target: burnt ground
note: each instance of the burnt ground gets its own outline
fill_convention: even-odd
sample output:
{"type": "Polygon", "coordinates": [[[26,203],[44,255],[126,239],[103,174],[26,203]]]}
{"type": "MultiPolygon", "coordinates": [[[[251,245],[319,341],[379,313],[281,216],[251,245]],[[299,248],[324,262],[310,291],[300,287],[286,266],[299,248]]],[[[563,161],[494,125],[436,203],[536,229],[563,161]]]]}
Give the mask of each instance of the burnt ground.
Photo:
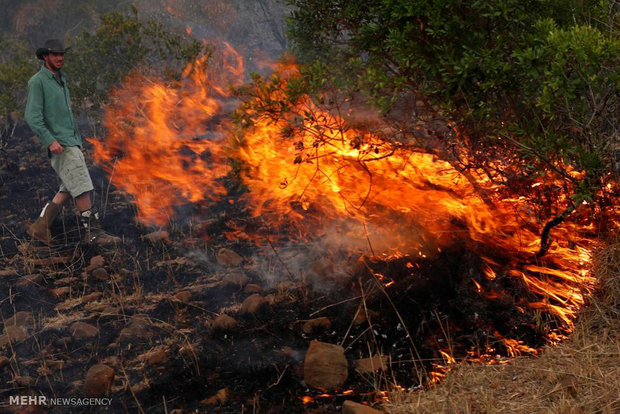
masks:
{"type": "MultiPolygon", "coordinates": [[[[0,411],[10,396],[84,397],[90,394],[86,373],[95,364],[106,364],[115,375],[106,396],[113,398],[110,406],[86,407],[45,407],[45,412],[199,412],[222,413],[257,412],[265,413],[338,412],[345,399],[376,405],[383,394],[396,384],[409,389],[421,388],[440,373],[445,361],[440,349],[459,358],[493,349],[496,361],[509,354],[496,335],[520,339],[533,348],[544,345],[544,326],[554,325],[553,319],[540,324],[540,316],[521,312],[514,298],[529,296],[524,287],[500,275],[492,282],[480,280],[487,291],[506,292],[490,299],[477,294],[471,277],[480,273],[478,256],[459,245],[444,250],[438,258],[421,260],[406,257],[386,262],[343,252],[309,252],[312,242],[297,244],[296,255],[308,254],[305,277],[286,266],[292,255],[276,242],[257,243],[230,234],[269,232],[264,223],[248,216],[241,202],[184,206],[165,234],[137,223],[130,199],[110,185],[103,172],[93,167],[97,206],[104,212],[103,227],[122,241],[114,245],[80,246],[78,228],[72,208],[66,208],[51,230],[57,243],[51,249],[30,241],[25,231],[58,186],[47,159],[27,128],[20,128],[0,157],[0,314],[3,324],[0,339],[0,411]],[[344,346],[349,368],[347,383],[327,395],[304,384],[303,359],[312,339],[344,346]],[[354,367],[356,360],[379,354],[387,356],[387,370],[360,374],[354,367]],[[330,324],[304,330],[304,322],[326,316],[330,324]],[[233,317],[237,326],[220,327],[215,319],[223,313],[233,317]],[[252,295],[259,295],[261,306],[251,310],[244,301],[252,295]],[[11,325],[20,326],[17,334],[11,325]]],[[[10,412],[36,412],[35,407],[11,407],[3,407],[10,412]]]]}

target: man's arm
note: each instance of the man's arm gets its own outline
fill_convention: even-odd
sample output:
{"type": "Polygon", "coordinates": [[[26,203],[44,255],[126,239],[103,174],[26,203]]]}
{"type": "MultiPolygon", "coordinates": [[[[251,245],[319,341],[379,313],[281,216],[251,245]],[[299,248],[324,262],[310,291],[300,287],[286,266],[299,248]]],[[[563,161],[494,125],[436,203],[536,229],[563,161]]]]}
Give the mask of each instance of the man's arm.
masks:
{"type": "Polygon", "coordinates": [[[43,88],[41,82],[37,79],[31,79],[28,83],[28,94],[25,115],[25,120],[45,148],[49,148],[56,140],[48,129],[43,116],[43,104],[44,100],[43,93],[43,88]]]}

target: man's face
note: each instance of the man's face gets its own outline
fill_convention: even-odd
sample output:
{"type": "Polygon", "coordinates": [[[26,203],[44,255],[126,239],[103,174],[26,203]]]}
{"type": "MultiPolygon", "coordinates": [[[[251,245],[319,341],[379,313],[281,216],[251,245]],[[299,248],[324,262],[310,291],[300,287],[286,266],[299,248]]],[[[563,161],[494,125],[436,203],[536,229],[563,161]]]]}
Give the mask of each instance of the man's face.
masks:
{"type": "Polygon", "coordinates": [[[64,53],[55,53],[51,52],[44,56],[44,58],[46,65],[50,70],[55,71],[59,71],[62,67],[64,63],[64,53]]]}

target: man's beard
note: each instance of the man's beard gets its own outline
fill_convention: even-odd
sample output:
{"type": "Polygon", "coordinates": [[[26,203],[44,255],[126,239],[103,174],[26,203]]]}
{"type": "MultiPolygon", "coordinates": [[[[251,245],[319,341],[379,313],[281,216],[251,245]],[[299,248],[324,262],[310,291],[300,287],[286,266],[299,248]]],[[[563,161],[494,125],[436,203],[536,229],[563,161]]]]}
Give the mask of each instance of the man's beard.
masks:
{"type": "Polygon", "coordinates": [[[55,72],[60,71],[62,65],[61,63],[60,67],[56,66],[52,61],[48,61],[48,69],[55,72]]]}

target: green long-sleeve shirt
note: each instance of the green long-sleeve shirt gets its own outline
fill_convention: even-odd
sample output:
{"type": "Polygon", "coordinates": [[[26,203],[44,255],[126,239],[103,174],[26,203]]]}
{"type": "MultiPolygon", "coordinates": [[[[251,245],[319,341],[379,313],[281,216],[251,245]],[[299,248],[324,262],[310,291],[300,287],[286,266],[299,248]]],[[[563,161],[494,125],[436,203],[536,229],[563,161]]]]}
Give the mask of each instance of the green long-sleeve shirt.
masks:
{"type": "Polygon", "coordinates": [[[63,146],[82,146],[82,140],[76,125],[71,109],[70,97],[64,74],[60,73],[61,81],[57,80],[52,72],[43,65],[41,70],[28,81],[28,95],[25,113],[25,119],[32,130],[39,139],[42,145],[46,148],[56,140],[63,146]]]}

